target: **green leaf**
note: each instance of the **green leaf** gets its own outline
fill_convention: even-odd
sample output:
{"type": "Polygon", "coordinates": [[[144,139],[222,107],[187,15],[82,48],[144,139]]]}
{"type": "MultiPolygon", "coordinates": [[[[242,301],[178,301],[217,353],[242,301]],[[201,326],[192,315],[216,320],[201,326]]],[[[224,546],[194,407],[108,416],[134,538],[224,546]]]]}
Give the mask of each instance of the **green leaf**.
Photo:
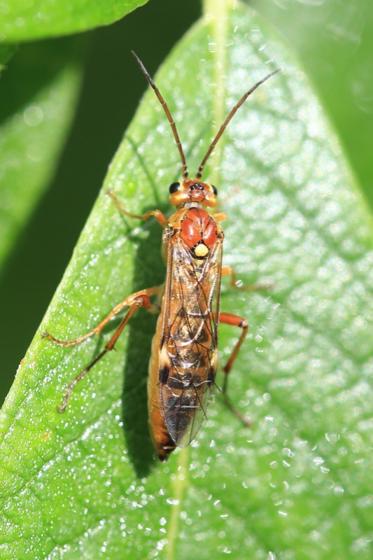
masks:
{"type": "Polygon", "coordinates": [[[1,45],[0,43],[0,75],[6,67],[7,64],[9,60],[14,53],[15,51],[15,47],[11,45],[1,45]]]}
{"type": "Polygon", "coordinates": [[[60,0],[3,0],[0,7],[0,40],[4,42],[21,41],[39,38],[44,38],[74,33],[113,23],[147,2],[147,0],[99,0],[91,3],[84,0],[71,0],[67,2],[60,0]]]}
{"type": "MultiPolygon", "coordinates": [[[[115,189],[129,210],[141,213],[152,207],[166,208],[168,185],[174,180],[181,165],[165,117],[151,90],[147,93],[111,165],[102,192],[75,249],[72,260],[19,371],[1,414],[1,554],[6,559],[150,558],[205,559],[218,558],[283,559],[370,558],[368,532],[373,522],[369,510],[372,428],[368,421],[372,395],[367,379],[373,368],[371,344],[372,224],[336,140],[306,80],[289,53],[273,37],[261,19],[242,5],[229,12],[227,2],[207,2],[207,14],[176,47],[156,77],[178,124],[193,173],[228,107],[252,84],[276,66],[283,71],[260,89],[237,113],[205,175],[218,186],[222,210],[227,211],[225,260],[245,283],[271,280],[275,288],[266,294],[237,292],[225,287],[221,309],[247,317],[252,330],[231,376],[231,398],[253,419],[250,430],[241,427],[217,397],[196,443],[184,451],[177,450],[165,465],[154,462],[147,429],[146,390],[147,366],[155,318],[140,310],[114,352],[101,361],[77,388],[64,416],[55,412],[67,383],[95,356],[110,333],[74,348],[57,348],[40,337],[45,330],[65,339],[80,335],[97,323],[118,302],[133,291],[160,283],[164,273],[159,250],[161,234],[156,224],[122,219],[104,192],[115,189]]],[[[221,359],[226,359],[239,333],[223,327],[220,335],[221,359]]]]}
{"type": "Polygon", "coordinates": [[[76,41],[67,40],[26,46],[20,49],[9,66],[0,83],[0,196],[1,200],[0,215],[0,266],[4,262],[29,216],[48,185],[57,163],[71,122],[77,99],[81,76],[81,48],[76,41]]]}
{"type": "Polygon", "coordinates": [[[334,124],[364,193],[373,208],[373,200],[371,152],[371,133],[373,126],[373,64],[372,60],[373,42],[373,3],[369,0],[358,0],[354,2],[342,2],[335,0],[312,2],[275,2],[271,0],[249,0],[281,32],[284,38],[300,58],[317,91],[320,99],[334,124]]]}

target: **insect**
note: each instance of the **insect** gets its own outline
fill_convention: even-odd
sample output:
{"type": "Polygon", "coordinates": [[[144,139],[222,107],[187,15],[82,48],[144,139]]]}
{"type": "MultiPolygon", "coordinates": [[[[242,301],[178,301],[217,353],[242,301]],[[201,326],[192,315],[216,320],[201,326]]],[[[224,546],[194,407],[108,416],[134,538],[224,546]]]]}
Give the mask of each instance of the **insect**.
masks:
{"type": "Polygon", "coordinates": [[[226,218],[224,214],[210,211],[217,205],[218,192],[215,186],[202,180],[205,165],[227,126],[239,108],[256,89],[278,71],[271,72],[247,91],[231,109],[208,148],[193,178],[189,178],[187,163],[176,125],[166,102],[141,60],[133,54],[148,83],[155,93],[167,117],[181,160],[182,176],[179,182],[172,183],[169,189],[169,201],[177,210],[168,218],[159,210],[148,211],[143,215],[132,214],[125,209],[115,193],[109,193],[118,209],[123,215],[140,220],[155,218],[163,229],[163,245],[167,267],[167,272],[164,285],[141,290],[127,297],[112,309],[108,315],[95,327],[84,335],[72,340],[61,340],[48,333],[42,335],[57,345],[67,347],[76,345],[101,332],[110,321],[127,307],[127,311],[103,350],[68,384],[58,411],[65,411],[75,387],[102,358],[112,349],[133,315],[141,308],[153,311],[156,307],[152,299],[157,297],[161,303],[155,334],[153,338],[148,381],[148,403],[150,430],[156,452],[160,460],[165,460],[177,446],[186,446],[194,439],[203,418],[209,394],[215,383],[217,364],[218,324],[222,323],[240,328],[241,333],[226,364],[223,368],[224,380],[222,391],[225,403],[244,424],[248,423],[244,416],[234,408],[228,396],[228,376],[248,331],[248,322],[244,319],[231,313],[219,312],[221,276],[231,275],[231,284],[236,285],[234,272],[231,268],[222,265],[223,231],[220,222],[226,218]]]}

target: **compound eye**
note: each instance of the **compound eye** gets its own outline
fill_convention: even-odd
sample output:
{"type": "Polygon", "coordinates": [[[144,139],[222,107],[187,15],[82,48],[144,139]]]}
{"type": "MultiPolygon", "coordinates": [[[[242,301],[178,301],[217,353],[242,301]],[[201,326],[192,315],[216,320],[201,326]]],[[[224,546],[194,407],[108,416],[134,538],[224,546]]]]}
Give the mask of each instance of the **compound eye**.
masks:
{"type": "Polygon", "coordinates": [[[218,191],[216,187],[213,185],[211,185],[215,196],[219,195],[218,194],[218,191]]]}
{"type": "Polygon", "coordinates": [[[179,187],[180,187],[180,183],[176,182],[174,183],[172,183],[169,188],[169,193],[172,194],[178,191],[179,187]]]}

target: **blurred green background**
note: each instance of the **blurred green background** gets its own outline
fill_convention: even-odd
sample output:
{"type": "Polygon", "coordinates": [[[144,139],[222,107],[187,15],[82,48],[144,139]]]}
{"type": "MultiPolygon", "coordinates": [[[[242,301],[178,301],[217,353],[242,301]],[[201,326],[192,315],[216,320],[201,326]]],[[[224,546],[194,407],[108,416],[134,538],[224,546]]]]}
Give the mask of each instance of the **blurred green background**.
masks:
{"type": "MultiPolygon", "coordinates": [[[[0,106],[11,112],[15,93],[6,85],[14,72],[39,73],[42,81],[48,57],[61,55],[84,60],[84,77],[74,120],[52,181],[20,235],[0,274],[0,350],[2,358],[2,370],[0,390],[2,400],[6,395],[18,365],[45,311],[70,257],[76,240],[98,192],[113,154],[146,86],[130,54],[134,48],[143,58],[150,70],[154,71],[174,44],[201,14],[200,0],[151,0],[147,4],[120,21],[107,27],[65,38],[20,45],[0,80],[0,106]]],[[[373,208],[373,178],[370,141],[373,119],[373,8],[371,0],[252,0],[251,4],[265,16],[270,25],[274,25],[302,62],[340,138],[366,200],[373,208]]],[[[25,99],[20,94],[17,99],[18,106],[27,101],[28,90],[23,90],[25,99]]],[[[2,121],[7,115],[4,111],[0,115],[2,121]]]]}

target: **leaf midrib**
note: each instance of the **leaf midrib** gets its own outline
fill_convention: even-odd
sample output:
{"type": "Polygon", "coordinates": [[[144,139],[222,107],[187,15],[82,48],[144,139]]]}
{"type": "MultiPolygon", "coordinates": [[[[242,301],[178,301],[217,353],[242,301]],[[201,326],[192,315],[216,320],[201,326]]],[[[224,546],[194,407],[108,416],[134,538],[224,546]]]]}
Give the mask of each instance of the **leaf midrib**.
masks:
{"type": "MultiPolygon", "coordinates": [[[[213,100],[213,121],[217,123],[222,123],[225,115],[225,100],[226,96],[225,77],[225,70],[226,58],[225,54],[226,38],[228,23],[228,14],[232,6],[231,0],[203,0],[203,12],[206,28],[210,19],[211,31],[215,40],[216,47],[214,51],[215,86],[215,94],[213,100]]],[[[179,515],[190,483],[189,476],[184,481],[180,481],[173,486],[173,498],[178,500],[178,507],[172,510],[168,528],[168,538],[166,548],[166,556],[167,560],[174,560],[176,551],[180,527],[180,523],[179,515]]],[[[211,157],[213,164],[211,167],[210,176],[214,182],[218,182],[218,173],[222,157],[222,143],[215,150],[211,157]]],[[[188,462],[188,456],[183,449],[179,454],[177,465],[177,469],[178,477],[180,472],[185,473],[188,462]]]]}

